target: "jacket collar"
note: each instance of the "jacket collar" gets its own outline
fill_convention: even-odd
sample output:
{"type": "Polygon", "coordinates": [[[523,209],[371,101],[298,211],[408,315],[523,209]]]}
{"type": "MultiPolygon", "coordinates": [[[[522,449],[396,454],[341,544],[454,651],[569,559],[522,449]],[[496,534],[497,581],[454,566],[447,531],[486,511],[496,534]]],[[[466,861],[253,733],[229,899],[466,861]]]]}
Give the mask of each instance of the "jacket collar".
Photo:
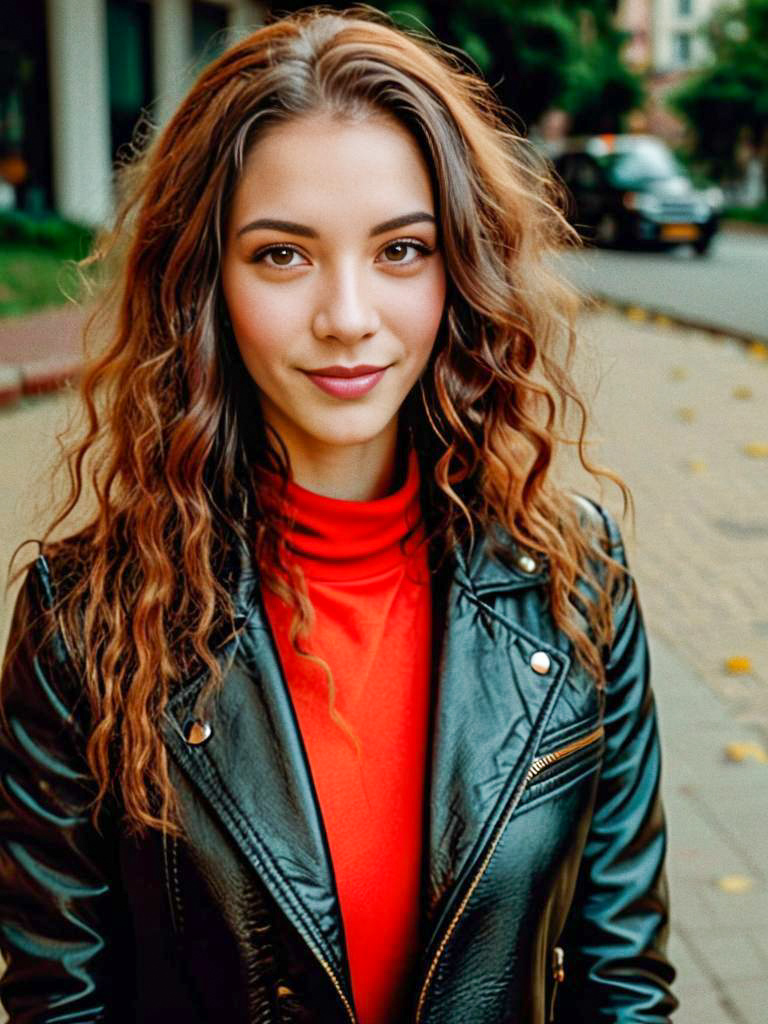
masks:
{"type": "MultiPolygon", "coordinates": [[[[231,576],[238,633],[217,650],[226,676],[212,708],[201,706],[205,674],[185,682],[171,699],[166,710],[165,737],[177,765],[212,810],[294,926],[351,1003],[351,990],[340,909],[326,835],[303,743],[262,602],[256,572],[248,555],[242,552],[231,576]]],[[[434,731],[428,787],[428,950],[437,942],[450,913],[464,891],[537,750],[548,717],[570,664],[567,654],[527,630],[489,596],[539,588],[548,577],[543,563],[505,564],[490,556],[484,544],[468,556],[457,550],[446,592],[444,625],[433,670],[434,731]],[[551,659],[551,670],[545,677],[531,670],[532,655],[544,651],[551,659]]]]}
{"type": "Polygon", "coordinates": [[[470,592],[480,596],[494,592],[507,592],[544,584],[550,579],[547,557],[528,550],[514,543],[504,529],[496,528],[489,539],[481,538],[471,550],[465,551],[459,547],[455,549],[453,555],[456,568],[456,580],[470,592]],[[503,555],[493,553],[493,548],[497,548],[503,555]]]}

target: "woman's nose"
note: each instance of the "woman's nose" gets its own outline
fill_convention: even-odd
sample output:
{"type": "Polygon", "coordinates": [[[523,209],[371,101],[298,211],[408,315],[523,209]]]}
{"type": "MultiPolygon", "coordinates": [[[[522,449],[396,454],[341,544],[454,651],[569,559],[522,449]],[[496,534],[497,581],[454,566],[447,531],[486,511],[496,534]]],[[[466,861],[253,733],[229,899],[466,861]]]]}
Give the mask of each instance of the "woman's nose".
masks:
{"type": "Polygon", "coordinates": [[[380,317],[374,301],[370,284],[366,282],[364,272],[354,268],[341,268],[323,282],[313,320],[313,332],[318,339],[326,341],[336,341],[346,345],[351,345],[374,335],[380,327],[380,317]]]}

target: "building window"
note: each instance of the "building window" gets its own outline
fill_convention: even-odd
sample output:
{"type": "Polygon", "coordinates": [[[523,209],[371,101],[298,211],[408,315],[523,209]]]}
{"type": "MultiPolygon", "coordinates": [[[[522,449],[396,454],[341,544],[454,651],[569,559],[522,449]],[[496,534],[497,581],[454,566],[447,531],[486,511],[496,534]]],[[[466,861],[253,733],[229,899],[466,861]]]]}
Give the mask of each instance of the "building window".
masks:
{"type": "Polygon", "coordinates": [[[143,110],[149,108],[153,94],[151,16],[150,4],[136,3],[131,0],[108,0],[106,11],[107,17],[107,47],[111,137],[113,157],[117,156],[123,146],[130,143],[143,110]]]}
{"type": "Polygon", "coordinates": [[[680,32],[675,34],[674,41],[674,52],[675,64],[679,66],[688,66],[691,61],[691,49],[692,37],[690,32],[680,32]]]}
{"type": "Polygon", "coordinates": [[[678,12],[680,16],[690,16],[693,12],[693,0],[678,0],[678,12]]]}
{"type": "Polygon", "coordinates": [[[15,206],[37,214],[51,204],[51,158],[48,125],[50,103],[48,73],[48,45],[45,4],[40,0],[32,0],[24,3],[24,16],[19,15],[19,4],[0,4],[0,208],[15,206]]]}

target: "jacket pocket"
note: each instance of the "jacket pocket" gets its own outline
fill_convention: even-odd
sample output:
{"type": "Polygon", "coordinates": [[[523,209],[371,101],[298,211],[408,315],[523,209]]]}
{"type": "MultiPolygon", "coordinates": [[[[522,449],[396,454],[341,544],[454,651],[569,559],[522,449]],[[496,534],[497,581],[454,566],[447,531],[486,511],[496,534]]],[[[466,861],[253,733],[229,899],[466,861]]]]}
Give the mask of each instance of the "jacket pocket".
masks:
{"type": "Polygon", "coordinates": [[[603,722],[599,722],[586,732],[569,739],[554,749],[535,758],[529,767],[526,777],[526,785],[517,810],[528,809],[531,805],[549,797],[556,793],[561,793],[595,772],[601,762],[604,734],[603,722]]]}
{"type": "Polygon", "coordinates": [[[543,778],[554,774],[565,769],[570,763],[580,757],[585,756],[589,748],[597,747],[604,735],[604,726],[602,721],[587,733],[571,740],[554,751],[541,755],[534,759],[528,771],[529,784],[534,780],[539,781],[543,778]]]}

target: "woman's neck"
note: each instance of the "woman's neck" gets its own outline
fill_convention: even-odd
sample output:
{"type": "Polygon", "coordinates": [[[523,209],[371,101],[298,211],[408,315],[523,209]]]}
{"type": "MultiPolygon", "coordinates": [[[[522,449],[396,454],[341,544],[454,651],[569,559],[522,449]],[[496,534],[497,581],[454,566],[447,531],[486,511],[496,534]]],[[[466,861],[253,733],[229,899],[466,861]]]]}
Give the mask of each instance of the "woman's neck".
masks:
{"type": "Polygon", "coordinates": [[[383,497],[392,492],[404,476],[405,457],[398,459],[398,432],[396,423],[376,437],[359,445],[335,445],[289,446],[293,480],[301,487],[320,495],[350,501],[370,501],[383,497]]]}

